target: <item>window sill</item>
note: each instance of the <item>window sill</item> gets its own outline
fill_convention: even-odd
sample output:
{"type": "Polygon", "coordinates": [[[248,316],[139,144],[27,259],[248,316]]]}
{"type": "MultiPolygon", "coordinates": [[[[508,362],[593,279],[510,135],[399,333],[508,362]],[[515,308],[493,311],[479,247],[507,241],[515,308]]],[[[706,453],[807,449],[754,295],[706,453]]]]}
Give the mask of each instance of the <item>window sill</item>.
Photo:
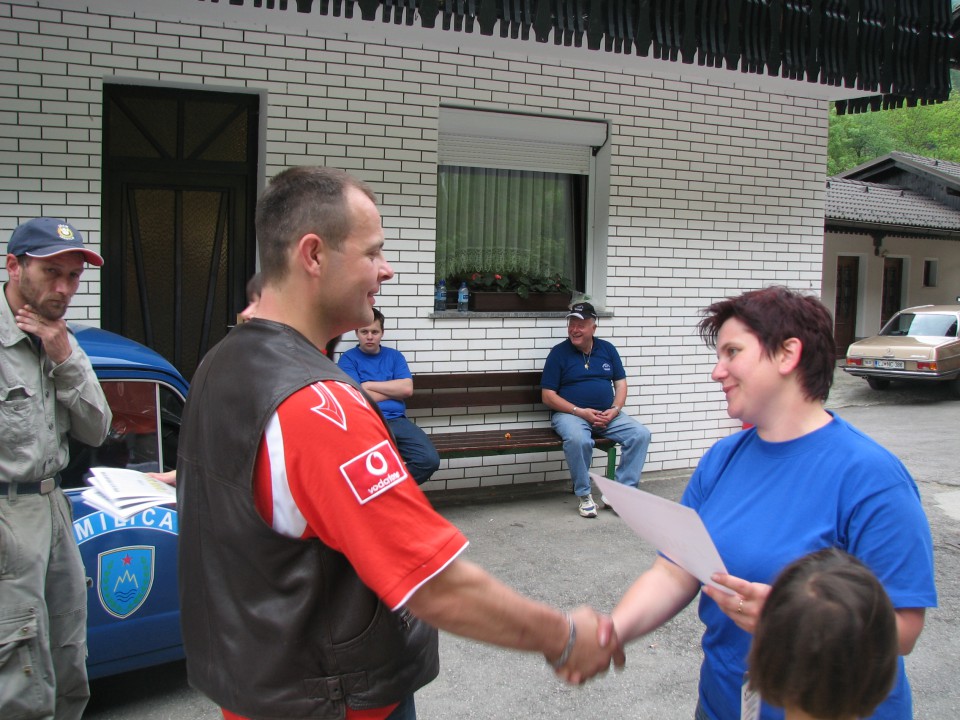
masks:
{"type": "MultiPolygon", "coordinates": [[[[553,318],[565,318],[569,311],[522,311],[518,310],[510,311],[466,311],[448,310],[446,311],[431,311],[427,317],[431,319],[439,319],[443,320],[456,319],[510,318],[536,318],[540,317],[553,318]]],[[[613,312],[597,310],[597,314],[601,318],[613,317],[613,312]]]]}
{"type": "Polygon", "coordinates": [[[458,319],[508,317],[553,317],[562,318],[566,316],[568,312],[567,310],[557,311],[535,311],[513,310],[491,311],[466,311],[449,310],[445,311],[433,311],[427,316],[432,319],[458,319]]]}

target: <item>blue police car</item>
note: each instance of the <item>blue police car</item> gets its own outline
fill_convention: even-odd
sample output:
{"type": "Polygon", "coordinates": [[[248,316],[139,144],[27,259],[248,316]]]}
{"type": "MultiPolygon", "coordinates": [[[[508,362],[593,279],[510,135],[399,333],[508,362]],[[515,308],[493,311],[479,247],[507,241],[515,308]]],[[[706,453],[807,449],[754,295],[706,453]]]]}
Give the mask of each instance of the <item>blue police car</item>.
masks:
{"type": "Polygon", "coordinates": [[[90,466],[128,467],[146,472],[169,470],[175,468],[181,415],[188,384],[178,371],[159,354],[129,339],[96,328],[71,326],[80,345],[89,356],[113,412],[110,435],[100,447],[91,447],[71,440],[71,463],[62,473],[63,485],[74,509],[74,530],[86,571],[88,590],[88,672],[91,679],[138,669],[183,658],[176,569],[178,514],[174,504],[152,507],[126,520],[119,520],[87,504],[81,496],[90,466]]]}

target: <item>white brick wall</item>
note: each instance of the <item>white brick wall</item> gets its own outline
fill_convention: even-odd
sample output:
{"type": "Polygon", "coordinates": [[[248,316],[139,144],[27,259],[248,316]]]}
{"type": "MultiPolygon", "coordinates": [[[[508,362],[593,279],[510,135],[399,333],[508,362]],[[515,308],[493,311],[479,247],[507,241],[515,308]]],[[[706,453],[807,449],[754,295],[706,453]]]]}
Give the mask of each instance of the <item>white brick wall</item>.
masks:
{"type": "MultiPolygon", "coordinates": [[[[596,259],[607,274],[606,296],[593,298],[614,315],[601,321],[599,334],[617,343],[629,375],[630,394],[626,410],[652,428],[653,440],[645,471],[690,469],[709,445],[737,425],[726,417],[721,393],[708,379],[713,360],[694,333],[699,309],[717,298],[774,282],[820,290],[827,111],[825,102],[730,87],[716,81],[684,80],[515,57],[452,52],[420,45],[368,43],[347,36],[323,37],[323,24],[285,34],[251,24],[249,28],[112,15],[87,8],[124,7],[124,3],[90,0],[73,4],[0,1],[0,250],[19,221],[40,214],[63,215],[78,226],[94,249],[100,245],[100,131],[102,83],[114,80],[223,89],[245,88],[265,94],[265,177],[294,164],[327,164],[343,168],[371,183],[380,195],[389,256],[399,275],[382,293],[381,303],[390,320],[387,339],[405,352],[414,371],[538,369],[551,346],[566,336],[562,320],[542,318],[431,319],[438,111],[440,103],[611,121],[611,172],[606,256],[596,259]]],[[[560,478],[566,476],[560,453],[540,463],[533,455],[452,462],[437,477],[457,486],[560,478]]],[[[69,316],[99,322],[99,271],[90,268],[69,316]]],[[[417,418],[424,426],[460,428],[485,420],[480,412],[417,418]]],[[[513,412],[485,418],[506,428],[545,422],[543,416],[513,412]]]]}

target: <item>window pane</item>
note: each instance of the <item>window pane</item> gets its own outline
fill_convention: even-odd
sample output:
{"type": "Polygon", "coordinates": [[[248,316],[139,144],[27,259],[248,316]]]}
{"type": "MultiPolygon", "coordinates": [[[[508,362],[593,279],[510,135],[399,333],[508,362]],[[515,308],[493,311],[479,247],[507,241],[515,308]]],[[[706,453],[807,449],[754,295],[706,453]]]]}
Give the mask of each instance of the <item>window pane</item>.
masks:
{"type": "Polygon", "coordinates": [[[164,471],[176,468],[178,444],[184,400],[180,395],[169,388],[164,386],[160,386],[160,426],[162,457],[162,467],[164,471]]]}
{"type": "Polygon", "coordinates": [[[558,275],[572,279],[578,288],[583,288],[582,268],[578,267],[578,259],[584,256],[586,205],[586,177],[557,173],[478,168],[443,165],[439,167],[438,190],[436,272],[438,278],[448,278],[457,274],[480,271],[506,273],[513,272],[543,276],[558,275]]]}
{"type": "Polygon", "coordinates": [[[95,451],[96,465],[135,469],[143,471],[159,471],[159,446],[157,430],[157,384],[149,382],[122,381],[101,383],[113,414],[113,421],[107,440],[95,451]]]}
{"type": "Polygon", "coordinates": [[[112,423],[107,438],[99,447],[91,447],[70,437],[70,463],[61,473],[64,487],[82,487],[90,467],[104,466],[135,469],[145,472],[161,470],[159,454],[157,383],[146,381],[130,381],[102,380],[101,385],[113,415],[112,423]]]}

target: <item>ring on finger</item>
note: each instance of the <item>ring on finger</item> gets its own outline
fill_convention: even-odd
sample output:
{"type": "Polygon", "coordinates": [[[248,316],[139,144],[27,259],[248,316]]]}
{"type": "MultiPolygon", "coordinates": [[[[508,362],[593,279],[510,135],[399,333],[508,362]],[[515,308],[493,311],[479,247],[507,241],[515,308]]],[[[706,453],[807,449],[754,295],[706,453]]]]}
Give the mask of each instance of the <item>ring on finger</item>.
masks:
{"type": "Polygon", "coordinates": [[[737,614],[742,614],[744,600],[741,596],[737,609],[737,614]]]}

